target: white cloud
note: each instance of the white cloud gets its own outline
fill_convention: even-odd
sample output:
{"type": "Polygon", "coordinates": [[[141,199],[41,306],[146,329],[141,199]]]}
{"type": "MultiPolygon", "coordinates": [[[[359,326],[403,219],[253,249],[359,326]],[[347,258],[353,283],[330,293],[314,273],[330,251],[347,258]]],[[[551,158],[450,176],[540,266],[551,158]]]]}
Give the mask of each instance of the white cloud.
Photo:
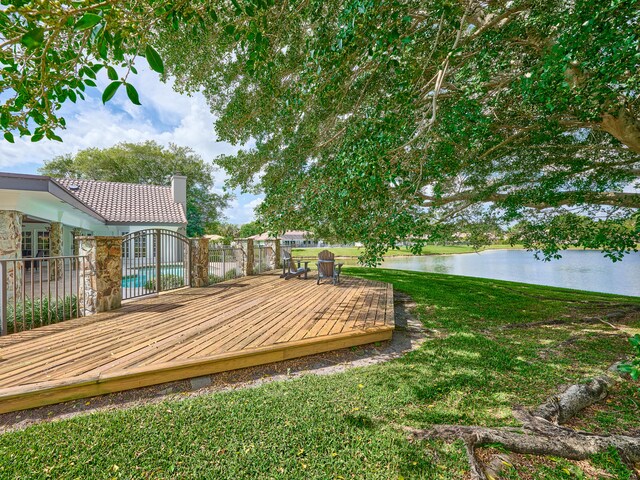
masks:
{"type": "MultiPolygon", "coordinates": [[[[172,83],[162,83],[156,74],[145,65],[138,67],[139,75],[131,76],[129,80],[138,90],[142,107],[134,105],[127,98],[124,88],[119,89],[114,98],[105,106],[99,98],[108,81],[103,73],[98,83],[98,88],[88,92],[87,100],[65,105],[60,112],[67,122],[67,128],[57,133],[63,138],[63,143],[45,140],[34,143],[29,139],[17,138],[14,145],[4,141],[0,142],[0,169],[7,171],[17,171],[25,173],[37,173],[37,169],[47,160],[56,156],[88,148],[105,148],[120,142],[137,142],[152,140],[164,145],[171,143],[190,147],[206,161],[210,161],[218,155],[235,153],[239,147],[217,140],[214,128],[215,117],[211,112],[202,94],[196,93],[191,96],[175,93],[172,83]]],[[[224,212],[232,223],[244,223],[253,219],[253,210],[256,205],[256,196],[240,195],[234,207],[224,212]]],[[[219,171],[216,176],[215,192],[222,191],[225,178],[224,172],[219,171]]]]}
{"type": "Polygon", "coordinates": [[[228,218],[231,224],[232,223],[240,225],[255,220],[255,210],[263,201],[263,197],[247,194],[243,194],[231,201],[228,209],[224,213],[228,218]]]}

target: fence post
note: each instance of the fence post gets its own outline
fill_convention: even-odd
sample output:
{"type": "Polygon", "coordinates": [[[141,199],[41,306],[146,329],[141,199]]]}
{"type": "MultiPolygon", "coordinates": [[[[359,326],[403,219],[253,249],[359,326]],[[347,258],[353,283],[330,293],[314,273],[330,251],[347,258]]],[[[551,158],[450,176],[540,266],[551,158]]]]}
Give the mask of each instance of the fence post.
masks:
{"type": "Polygon", "coordinates": [[[209,242],[208,238],[190,238],[191,262],[191,281],[190,285],[193,287],[203,287],[208,285],[209,242]]]}
{"type": "Polygon", "coordinates": [[[6,265],[4,262],[0,262],[0,327],[0,336],[8,334],[7,327],[7,284],[6,265]]]}
{"type": "Polygon", "coordinates": [[[244,274],[249,276],[254,274],[254,248],[253,239],[249,238],[245,240],[246,244],[246,249],[245,270],[244,274]]]}
{"type": "Polygon", "coordinates": [[[80,268],[79,303],[82,307],[82,316],[113,310],[121,307],[122,297],[122,237],[101,237],[78,237],[79,243],[79,255],[87,257],[80,268]]]}
{"type": "Polygon", "coordinates": [[[162,255],[161,233],[160,229],[155,229],[154,233],[156,246],[155,252],[156,258],[156,282],[155,280],[156,293],[160,293],[162,289],[161,282],[161,272],[162,274],[161,263],[162,255]]]}
{"type": "Polygon", "coordinates": [[[274,252],[274,262],[273,269],[277,269],[281,267],[281,247],[280,240],[281,239],[278,238],[274,239],[274,244],[273,248],[274,252]]]}

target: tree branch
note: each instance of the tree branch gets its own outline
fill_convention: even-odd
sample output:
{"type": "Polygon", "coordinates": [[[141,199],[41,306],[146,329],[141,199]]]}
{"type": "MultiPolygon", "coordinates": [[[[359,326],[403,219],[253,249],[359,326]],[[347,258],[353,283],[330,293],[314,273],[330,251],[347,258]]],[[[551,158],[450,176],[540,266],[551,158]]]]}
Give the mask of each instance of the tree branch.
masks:
{"type": "MultiPolygon", "coordinates": [[[[586,204],[603,205],[631,208],[640,208],[640,194],[627,192],[606,192],[600,193],[580,194],[576,192],[563,192],[557,194],[560,198],[556,201],[552,203],[542,202],[538,203],[524,204],[523,206],[536,209],[542,209],[568,205],[586,204]]],[[[512,194],[493,193],[486,195],[470,191],[466,191],[461,193],[443,197],[427,195],[420,193],[418,194],[423,200],[423,206],[428,207],[436,207],[458,202],[467,202],[471,203],[484,202],[501,202],[507,200],[512,194]]]]}

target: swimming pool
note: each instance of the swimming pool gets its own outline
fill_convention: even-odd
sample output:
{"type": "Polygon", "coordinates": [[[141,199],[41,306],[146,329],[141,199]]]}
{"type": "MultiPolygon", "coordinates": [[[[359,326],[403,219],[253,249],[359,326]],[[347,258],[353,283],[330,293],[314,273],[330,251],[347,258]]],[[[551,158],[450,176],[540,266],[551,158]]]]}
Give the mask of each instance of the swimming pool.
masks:
{"type": "MultiPolygon", "coordinates": [[[[134,275],[123,276],[121,286],[124,288],[143,288],[148,281],[156,278],[156,267],[144,267],[136,270],[134,275]]],[[[184,267],[181,265],[170,265],[168,266],[162,266],[160,270],[161,276],[170,275],[185,278],[184,267]]]]}

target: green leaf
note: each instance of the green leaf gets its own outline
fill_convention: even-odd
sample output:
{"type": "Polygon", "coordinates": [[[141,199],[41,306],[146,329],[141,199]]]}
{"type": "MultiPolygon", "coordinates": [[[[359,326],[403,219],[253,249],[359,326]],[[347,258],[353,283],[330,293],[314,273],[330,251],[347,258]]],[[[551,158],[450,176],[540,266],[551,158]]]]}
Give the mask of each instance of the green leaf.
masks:
{"type": "Polygon", "coordinates": [[[13,143],[15,142],[13,134],[10,132],[5,132],[4,135],[4,137],[8,142],[13,143]]]}
{"type": "Polygon", "coordinates": [[[84,82],[87,85],[92,87],[96,87],[97,86],[95,82],[93,80],[89,79],[85,79],[84,82]]]}
{"type": "Polygon", "coordinates": [[[230,24],[226,26],[225,27],[225,32],[231,35],[235,32],[235,26],[230,24]]]}
{"type": "Polygon", "coordinates": [[[107,59],[108,61],[108,48],[107,41],[103,38],[101,38],[98,43],[98,50],[100,58],[101,58],[106,61],[107,59]]]}
{"type": "Polygon", "coordinates": [[[149,64],[151,69],[159,73],[164,73],[164,67],[162,59],[155,49],[151,45],[147,45],[145,49],[145,55],[149,64]]]}
{"type": "Polygon", "coordinates": [[[106,104],[115,94],[118,89],[122,83],[121,81],[114,81],[107,86],[104,91],[102,97],[103,104],[106,104]]]}
{"type": "Polygon", "coordinates": [[[44,41],[44,29],[39,27],[30,31],[23,35],[20,42],[28,48],[35,48],[41,45],[44,41]]]}
{"type": "Polygon", "coordinates": [[[134,86],[128,83],[126,83],[126,91],[128,96],[132,103],[136,105],[141,105],[138,93],[134,86]]]}
{"type": "Polygon", "coordinates": [[[89,77],[94,79],[96,78],[96,74],[95,73],[91,68],[87,67],[83,67],[79,72],[80,75],[85,75],[89,77]]]}
{"type": "Polygon", "coordinates": [[[118,75],[116,71],[113,67],[109,66],[107,68],[107,75],[110,80],[118,80],[118,75]]]}
{"type": "Polygon", "coordinates": [[[48,139],[60,142],[63,142],[62,138],[58,136],[54,133],[52,131],[48,131],[46,134],[46,136],[48,139]]]}
{"type": "Polygon", "coordinates": [[[31,142],[37,142],[43,139],[44,137],[45,136],[41,133],[37,133],[39,134],[34,134],[31,138],[31,142]]]}
{"type": "Polygon", "coordinates": [[[73,28],[77,31],[83,30],[91,28],[97,24],[102,20],[101,16],[91,13],[85,13],[76,23],[73,28]]]}
{"type": "Polygon", "coordinates": [[[76,103],[77,98],[76,94],[74,90],[69,90],[67,93],[69,99],[74,103],[76,103]]]}

